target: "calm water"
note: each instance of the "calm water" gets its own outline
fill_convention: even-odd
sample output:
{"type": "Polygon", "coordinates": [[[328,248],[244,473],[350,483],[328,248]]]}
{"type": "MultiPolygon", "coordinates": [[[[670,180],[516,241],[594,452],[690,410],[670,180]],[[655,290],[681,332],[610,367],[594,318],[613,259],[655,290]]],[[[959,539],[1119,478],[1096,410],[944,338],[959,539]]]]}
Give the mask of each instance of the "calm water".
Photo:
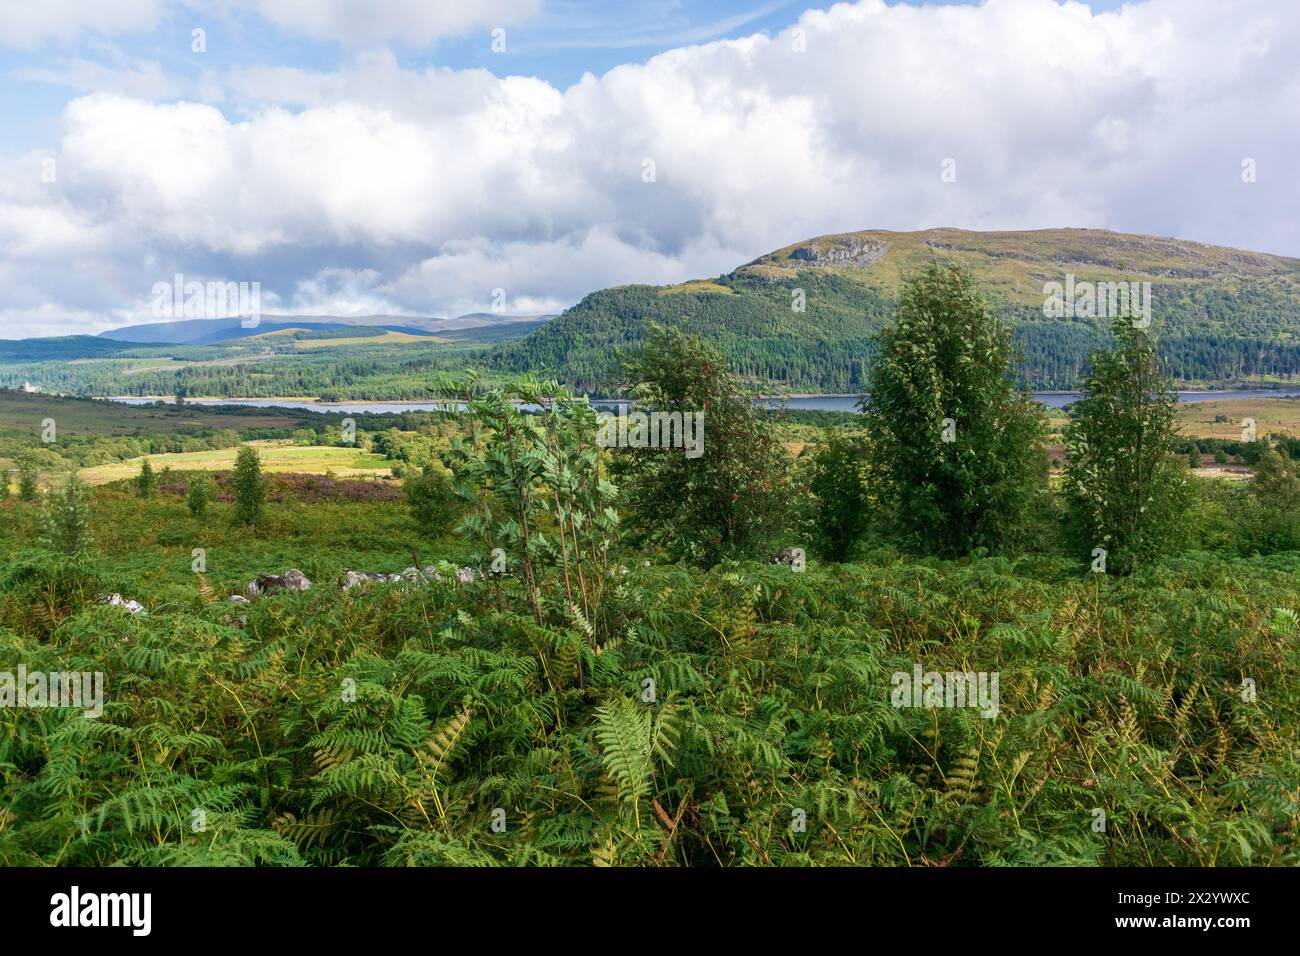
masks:
{"type": "MultiPolygon", "coordinates": [[[[321,413],[397,413],[409,411],[429,411],[447,407],[445,402],[361,402],[327,403],[265,399],[188,399],[186,403],[196,405],[230,405],[261,408],[272,407],[303,409],[321,413]]],[[[1300,389],[1259,389],[1222,391],[1184,391],[1177,393],[1182,402],[1195,402],[1212,400],[1300,396],[1300,389]]],[[[858,396],[822,396],[789,398],[784,404],[791,410],[856,411],[858,396]]],[[[1052,408],[1064,407],[1078,398],[1077,393],[1059,392],[1034,392],[1035,399],[1052,408]]],[[[129,404],[150,404],[153,399],[122,397],[109,400],[129,404]]],[[[599,407],[611,407],[621,403],[616,400],[592,400],[599,407]]]]}
{"type": "MultiPolygon", "coordinates": [[[[1193,391],[1178,391],[1179,400],[1185,402],[1194,402],[1225,399],[1237,399],[1271,397],[1291,397],[1300,395],[1300,389],[1261,389],[1257,390],[1193,391]]],[[[792,398],[785,401],[786,408],[806,410],[846,411],[857,411],[858,396],[816,396],[808,398],[792,398]]],[[[1063,408],[1079,398],[1078,393],[1066,392],[1033,392],[1034,399],[1051,408],[1063,408]]]]}

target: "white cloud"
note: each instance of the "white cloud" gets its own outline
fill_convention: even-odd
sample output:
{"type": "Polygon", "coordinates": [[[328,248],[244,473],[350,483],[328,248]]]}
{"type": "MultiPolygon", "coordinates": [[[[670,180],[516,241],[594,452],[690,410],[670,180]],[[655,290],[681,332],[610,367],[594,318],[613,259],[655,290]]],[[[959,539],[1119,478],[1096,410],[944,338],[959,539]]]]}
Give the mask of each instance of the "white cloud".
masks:
{"type": "Polygon", "coordinates": [[[4,0],[0,14],[0,45],[32,50],[50,42],[68,43],[88,34],[119,35],[144,32],[154,29],[167,9],[207,14],[224,20],[237,13],[253,13],[288,32],[318,40],[337,42],[349,47],[393,43],[408,47],[427,46],[443,38],[461,36],[476,30],[488,31],[525,22],[539,12],[543,0],[4,0]]]}
{"type": "Polygon", "coordinates": [[[267,19],[287,29],[318,39],[334,40],[349,45],[395,42],[410,46],[426,45],[439,38],[464,34],[475,29],[505,27],[533,16],[541,8],[541,0],[367,0],[363,4],[352,0],[257,0],[257,10],[267,19]]]}
{"type": "Polygon", "coordinates": [[[180,85],[164,73],[160,64],[146,61],[134,62],[121,62],[115,67],[82,58],[69,58],[52,67],[23,69],[16,71],[17,78],[21,80],[69,87],[82,92],[110,91],[141,99],[169,99],[180,95],[180,85]]]}
{"type": "Polygon", "coordinates": [[[131,314],[106,315],[98,311],[72,308],[47,303],[37,307],[17,309],[10,308],[0,309],[0,337],[52,337],[70,335],[94,334],[130,323],[133,319],[131,314]]]}
{"type": "Polygon", "coordinates": [[[9,277],[27,297],[110,314],[146,302],[149,287],[175,270],[262,281],[295,308],[434,314],[483,309],[493,288],[506,288],[511,312],[555,310],[602,286],[714,275],[767,251],[820,233],[864,228],[1033,228],[1072,225],[1155,233],[1296,255],[1300,196],[1293,177],[1300,145],[1300,9],[1244,0],[1229,15],[1213,0],[1154,0],[1095,16],[1082,4],[1032,0],[992,0],[979,7],[915,7],[864,0],[802,15],[802,53],[794,31],[684,48],[559,89],[537,79],[437,68],[405,70],[387,50],[354,56],[336,73],[250,66],[227,77],[227,112],[199,102],[165,103],[105,92],[77,99],[65,110],[57,185],[37,186],[37,160],[0,168],[0,249],[16,256],[9,277]],[[75,255],[99,281],[51,280],[51,263],[75,255]],[[1258,163],[1258,183],[1242,184],[1239,164],[1248,156],[1258,163]],[[957,182],[940,180],[945,158],[956,161],[957,182]],[[655,161],[655,182],[641,179],[646,158],[655,161]]]}
{"type": "Polygon", "coordinates": [[[77,38],[84,33],[120,34],[150,30],[157,23],[161,10],[161,0],[5,0],[0,15],[0,45],[31,49],[51,40],[66,42],[77,38]]]}
{"type": "Polygon", "coordinates": [[[435,301],[446,303],[444,311],[452,315],[491,310],[496,289],[503,292],[503,312],[510,314],[539,314],[559,311],[585,293],[611,284],[610,276],[632,276],[639,282],[667,285],[693,277],[692,269],[703,267],[707,272],[722,271],[738,262],[737,250],[695,245],[675,256],[642,248],[623,240],[603,228],[595,228],[582,235],[572,235],[558,240],[497,242],[481,237],[447,242],[436,255],[423,260],[378,291],[410,311],[419,311],[424,303],[435,301]]]}
{"type": "Polygon", "coordinates": [[[371,269],[359,270],[331,267],[297,283],[291,302],[283,314],[358,316],[395,313],[390,300],[374,292],[374,287],[382,281],[380,273],[371,269]]]}

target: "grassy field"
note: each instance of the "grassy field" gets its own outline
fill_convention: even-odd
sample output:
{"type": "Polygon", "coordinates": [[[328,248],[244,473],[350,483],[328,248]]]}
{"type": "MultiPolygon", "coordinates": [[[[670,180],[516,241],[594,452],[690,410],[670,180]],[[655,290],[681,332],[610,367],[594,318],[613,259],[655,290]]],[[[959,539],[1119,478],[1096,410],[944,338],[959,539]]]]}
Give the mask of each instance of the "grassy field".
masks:
{"type": "MultiPolygon", "coordinates": [[[[273,473],[324,474],[331,471],[341,477],[358,477],[389,474],[392,463],[380,456],[346,448],[318,446],[299,446],[283,441],[258,441],[249,443],[258,449],[264,470],[273,473]]],[[[238,448],[147,456],[155,473],[162,469],[223,471],[233,469],[238,448]]],[[[81,476],[87,483],[99,485],[139,475],[142,458],[82,469],[81,476]]]]}
{"type": "Polygon", "coordinates": [[[1179,406],[1178,420],[1182,432],[1187,436],[1214,438],[1227,440],[1240,439],[1242,432],[1242,421],[1247,418],[1255,419],[1258,436],[1283,433],[1300,434],[1300,398],[1256,398],[1186,403],[1179,406]]]}
{"type": "Polygon", "coordinates": [[[382,335],[374,336],[343,338],[302,339],[295,342],[295,348],[302,350],[311,350],[359,345],[415,345],[436,343],[441,344],[449,340],[435,336],[417,335],[389,330],[382,335]]]}
{"type": "Polygon", "coordinates": [[[182,362],[164,361],[151,364],[132,361],[130,366],[123,371],[123,375],[133,375],[161,371],[175,371],[187,368],[203,368],[230,367],[253,362],[273,359],[273,355],[265,353],[259,353],[229,358],[204,361],[182,362]]]}

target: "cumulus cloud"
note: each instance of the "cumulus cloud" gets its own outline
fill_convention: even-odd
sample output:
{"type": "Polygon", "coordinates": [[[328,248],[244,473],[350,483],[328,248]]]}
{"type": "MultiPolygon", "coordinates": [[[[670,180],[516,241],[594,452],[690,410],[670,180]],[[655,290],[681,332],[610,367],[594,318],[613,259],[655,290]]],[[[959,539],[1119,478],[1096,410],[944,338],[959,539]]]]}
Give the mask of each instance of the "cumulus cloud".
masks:
{"type": "MultiPolygon", "coordinates": [[[[440,68],[408,69],[383,49],[353,56],[336,72],[251,66],[224,77],[226,101],[217,106],[103,92],[77,98],[64,111],[56,184],[36,183],[39,156],[0,169],[0,249],[11,257],[5,278],[24,287],[24,310],[55,302],[102,315],[101,328],[132,307],[146,309],[150,285],[174,271],[261,282],[294,309],[439,314],[485,309],[494,289],[506,289],[508,312],[554,311],[598,287],[633,282],[664,283],[717,274],[772,249],[818,234],[858,229],[1100,227],[1168,235],[1295,255],[1300,197],[1293,176],[1300,143],[1300,9],[1245,0],[1230,15],[1214,0],[1150,0],[1096,16],[1080,2],[990,0],[982,6],[916,7],[864,0],[805,13],[784,32],[677,49],[558,89],[539,79],[440,68]],[[102,282],[51,281],[51,264],[75,258],[102,282]],[[1241,162],[1255,160],[1258,182],[1242,183],[1241,162]],[[940,176],[949,160],[957,181],[940,176]]],[[[345,15],[344,6],[321,2],[319,24],[345,15]]],[[[14,312],[12,335],[39,331],[14,312]]],[[[427,30],[452,28],[431,13],[427,30]]]]}

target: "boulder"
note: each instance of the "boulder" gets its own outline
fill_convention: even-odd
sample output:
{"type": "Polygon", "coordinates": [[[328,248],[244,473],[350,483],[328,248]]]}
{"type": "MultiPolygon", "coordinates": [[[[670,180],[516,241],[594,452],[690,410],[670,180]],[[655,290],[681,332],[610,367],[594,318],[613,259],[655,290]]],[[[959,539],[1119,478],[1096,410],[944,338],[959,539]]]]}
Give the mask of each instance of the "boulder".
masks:
{"type": "Polygon", "coordinates": [[[132,615],[143,615],[147,614],[143,606],[138,602],[134,600],[125,599],[118,593],[112,593],[114,594],[101,596],[100,603],[122,608],[132,615]]]}
{"type": "Polygon", "coordinates": [[[410,582],[426,583],[428,581],[437,581],[441,579],[436,569],[433,565],[428,565],[421,569],[414,567],[409,567],[404,570],[400,576],[401,579],[410,582]]]}
{"type": "Polygon", "coordinates": [[[292,569],[282,575],[275,575],[261,574],[248,586],[247,593],[249,597],[255,597],[272,594],[282,590],[297,591],[308,591],[313,585],[299,569],[292,569]]]}
{"type": "Polygon", "coordinates": [[[422,569],[408,567],[401,574],[361,572],[350,570],[345,572],[340,579],[340,586],[345,591],[357,586],[368,583],[388,583],[403,582],[419,584],[441,580],[436,568],[430,564],[422,569]]]}
{"type": "Polygon", "coordinates": [[[382,582],[390,580],[391,575],[380,573],[370,573],[347,570],[340,579],[340,586],[345,591],[365,583],[378,581],[382,582]]]}

